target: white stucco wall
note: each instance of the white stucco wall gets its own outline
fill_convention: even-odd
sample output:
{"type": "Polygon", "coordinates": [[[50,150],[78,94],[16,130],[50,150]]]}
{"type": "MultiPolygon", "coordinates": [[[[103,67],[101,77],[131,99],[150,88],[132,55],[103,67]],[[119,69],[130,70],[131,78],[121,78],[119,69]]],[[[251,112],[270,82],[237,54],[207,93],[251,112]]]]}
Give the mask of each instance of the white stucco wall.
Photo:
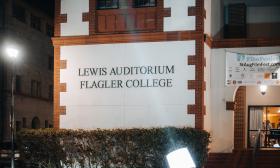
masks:
{"type": "Polygon", "coordinates": [[[211,49],[205,43],[204,48],[204,56],[206,60],[206,67],[204,69],[204,79],[206,83],[206,89],[204,99],[205,104],[206,108],[206,115],[204,117],[204,126],[205,130],[209,131],[210,133],[211,129],[211,112],[210,114],[211,108],[211,101],[210,103],[211,97],[211,77],[210,79],[211,73],[210,59],[211,53],[211,49]]]}
{"type": "MultiPolygon", "coordinates": [[[[211,152],[231,152],[233,148],[233,136],[234,130],[233,124],[234,117],[232,111],[226,111],[226,101],[234,101],[234,94],[236,90],[236,87],[225,87],[225,58],[226,52],[236,52],[248,54],[267,54],[280,52],[280,47],[260,47],[262,48],[255,47],[250,48],[242,48],[220,49],[213,49],[211,52],[211,108],[211,132],[212,137],[211,152]]],[[[252,97],[247,98],[252,100],[252,97]]]]}
{"type": "Polygon", "coordinates": [[[194,66],[188,66],[187,59],[189,55],[195,55],[195,41],[176,41],[172,42],[129,43],[123,44],[90,45],[78,46],[67,46],[61,47],[61,60],[67,60],[67,69],[61,71],[60,83],[67,83],[67,92],[60,94],[61,98],[60,102],[62,106],[66,106],[66,115],[60,117],[60,128],[69,128],[74,129],[81,128],[85,129],[106,128],[120,128],[143,127],[176,126],[189,126],[194,127],[194,115],[187,115],[187,104],[195,104],[195,99],[194,90],[187,90],[187,80],[195,80],[195,70],[194,66]],[[103,76],[83,77],[78,75],[78,68],[107,67],[108,70],[111,67],[134,66],[146,66],[148,65],[152,66],[169,65],[174,65],[175,69],[175,74],[139,75],[127,75],[113,76],[107,75],[103,76]],[[168,78],[172,79],[172,87],[166,88],[111,88],[80,89],[80,80],[97,80],[104,79],[108,80],[117,79],[121,80],[136,79],[152,79],[154,78],[168,78]]]}
{"type": "Polygon", "coordinates": [[[204,7],[206,11],[206,19],[204,21],[204,32],[209,35],[211,35],[211,21],[212,21],[211,17],[212,13],[211,15],[212,11],[212,5],[211,5],[213,0],[204,0],[204,7]]]}
{"type": "Polygon", "coordinates": [[[82,13],[90,11],[89,10],[89,0],[61,0],[61,14],[67,14],[67,23],[61,23],[61,36],[72,36],[85,35],[89,35],[89,23],[87,22],[83,22],[82,19],[82,13]]]}
{"type": "Polygon", "coordinates": [[[264,95],[261,94],[258,86],[249,86],[251,87],[247,87],[246,92],[247,95],[246,98],[247,107],[251,105],[280,105],[280,86],[268,86],[268,88],[266,94],[264,95]]]}
{"type": "Polygon", "coordinates": [[[211,5],[211,36],[215,36],[221,29],[224,25],[223,2],[222,0],[211,0],[212,4],[211,5]]]}
{"type": "Polygon", "coordinates": [[[164,20],[164,31],[178,31],[195,30],[195,16],[188,16],[188,7],[193,6],[195,6],[195,0],[164,0],[164,8],[171,8],[171,17],[165,17],[164,20]]]}

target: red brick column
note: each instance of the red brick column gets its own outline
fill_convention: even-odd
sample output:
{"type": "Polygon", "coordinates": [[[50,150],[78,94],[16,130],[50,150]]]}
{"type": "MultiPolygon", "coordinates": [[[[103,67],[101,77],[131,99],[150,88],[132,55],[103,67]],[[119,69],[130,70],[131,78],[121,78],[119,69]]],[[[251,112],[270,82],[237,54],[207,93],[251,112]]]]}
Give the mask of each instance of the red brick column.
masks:
{"type": "Polygon", "coordinates": [[[245,123],[246,111],[246,87],[244,86],[240,86],[242,87],[239,87],[236,93],[235,100],[234,120],[234,150],[241,150],[245,149],[245,127],[246,121],[245,123]]]}

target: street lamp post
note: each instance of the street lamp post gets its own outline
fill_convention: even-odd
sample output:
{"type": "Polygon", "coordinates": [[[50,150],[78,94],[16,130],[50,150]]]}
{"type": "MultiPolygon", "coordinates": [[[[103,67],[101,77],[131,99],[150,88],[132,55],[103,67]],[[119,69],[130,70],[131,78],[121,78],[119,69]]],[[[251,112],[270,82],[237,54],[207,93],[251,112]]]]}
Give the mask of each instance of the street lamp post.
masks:
{"type": "Polygon", "coordinates": [[[7,48],[6,51],[8,55],[11,59],[12,65],[11,82],[11,106],[10,117],[10,121],[11,139],[11,168],[14,168],[15,166],[14,159],[15,161],[15,150],[14,146],[15,134],[15,130],[14,117],[15,119],[14,112],[14,105],[15,107],[14,98],[14,92],[15,74],[15,62],[19,52],[17,49],[13,48],[7,48]]]}

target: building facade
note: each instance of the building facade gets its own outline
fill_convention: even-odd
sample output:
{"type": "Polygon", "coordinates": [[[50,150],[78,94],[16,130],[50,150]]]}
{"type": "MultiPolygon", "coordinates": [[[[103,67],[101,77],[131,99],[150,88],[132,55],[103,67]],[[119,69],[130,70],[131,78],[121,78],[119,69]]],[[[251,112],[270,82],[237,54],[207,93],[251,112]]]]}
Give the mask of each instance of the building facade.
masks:
{"type": "Polygon", "coordinates": [[[280,52],[279,33],[275,27],[279,27],[280,17],[279,13],[280,5],[278,1],[263,2],[259,1],[244,1],[216,0],[82,0],[56,0],[54,50],[54,124],[56,128],[81,129],[151,127],[174,126],[179,127],[188,126],[209,131],[212,137],[210,152],[226,153],[247,148],[249,144],[250,134],[248,124],[250,120],[248,111],[250,106],[276,107],[280,105],[279,98],[280,92],[278,83],[269,87],[267,94],[261,96],[257,85],[242,84],[233,86],[226,85],[226,53],[240,53],[244,55],[259,55],[276,54],[280,52]]]}
{"type": "Polygon", "coordinates": [[[1,140],[4,141],[9,140],[10,132],[10,125],[11,92],[12,63],[5,52],[5,48],[10,46],[18,48],[19,52],[19,56],[15,61],[15,85],[14,89],[15,101],[15,126],[17,130],[24,128],[47,128],[52,127],[53,93],[53,49],[51,41],[51,38],[53,34],[53,19],[45,13],[31,6],[23,1],[10,1],[1,1],[1,30],[0,34],[1,38],[1,62],[0,66],[1,72],[1,82],[0,87],[1,93],[1,140]]]}

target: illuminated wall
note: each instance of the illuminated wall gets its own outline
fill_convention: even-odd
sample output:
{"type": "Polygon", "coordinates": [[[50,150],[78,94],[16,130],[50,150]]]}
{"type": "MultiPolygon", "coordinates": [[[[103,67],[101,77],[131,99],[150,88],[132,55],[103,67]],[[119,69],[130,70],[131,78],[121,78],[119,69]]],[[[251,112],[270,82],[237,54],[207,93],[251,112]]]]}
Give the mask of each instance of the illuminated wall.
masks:
{"type": "Polygon", "coordinates": [[[65,46],[61,47],[61,60],[67,60],[67,68],[60,70],[60,83],[66,83],[68,91],[60,93],[60,106],[66,106],[66,115],[60,115],[60,128],[84,128],[88,129],[99,128],[120,128],[143,127],[170,126],[189,126],[194,127],[194,115],[187,113],[187,104],[195,104],[195,99],[194,90],[188,90],[186,81],[195,79],[195,69],[193,65],[188,65],[188,55],[195,55],[195,41],[175,41],[173,42],[126,43],[122,44],[90,45],[74,46],[65,46]],[[165,70],[155,70],[154,67],[165,67],[165,70]],[[120,72],[123,67],[127,67],[126,71],[120,72]],[[140,66],[144,70],[138,69],[140,66]],[[108,82],[105,85],[104,81],[108,82]],[[119,70],[119,73],[115,72],[119,70]]]}

